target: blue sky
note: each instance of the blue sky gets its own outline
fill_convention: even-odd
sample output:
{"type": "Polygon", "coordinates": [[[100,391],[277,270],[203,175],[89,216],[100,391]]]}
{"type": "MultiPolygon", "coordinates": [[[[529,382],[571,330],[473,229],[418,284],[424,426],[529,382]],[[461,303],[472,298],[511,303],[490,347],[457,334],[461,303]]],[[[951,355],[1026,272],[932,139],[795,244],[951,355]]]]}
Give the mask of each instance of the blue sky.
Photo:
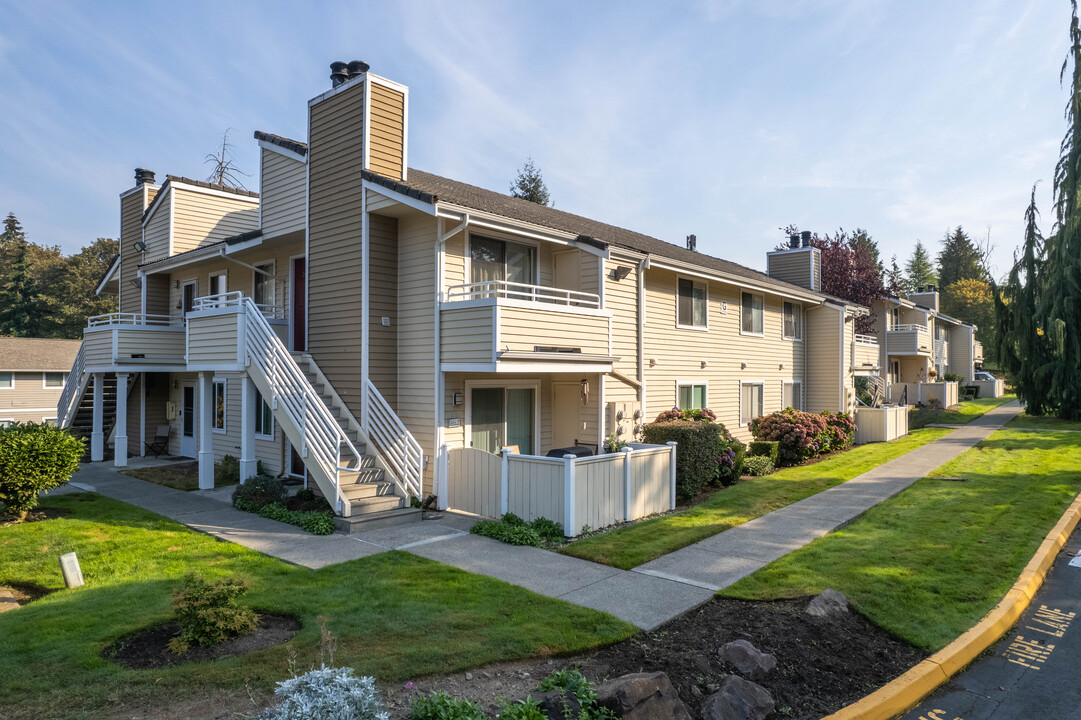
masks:
{"type": "Polygon", "coordinates": [[[256,128],[304,140],[306,100],[329,87],[329,61],[364,59],[374,72],[410,86],[410,166],[504,192],[528,154],[541,168],[557,207],[679,243],[695,232],[700,250],[759,268],[787,223],[818,231],[865,226],[889,257],[907,258],[917,238],[936,251],[947,228],[961,223],[975,236],[991,235],[999,275],[1006,271],[1023,231],[1023,215],[1033,182],[1049,230],[1051,180],[1064,125],[1058,72],[1065,54],[1070,5],[1064,0],[965,3],[845,1],[565,2],[370,2],[285,4],[280,2],[90,3],[0,1],[0,212],[14,211],[33,240],[73,251],[94,238],[119,233],[118,193],[130,187],[135,166],[202,179],[210,172],[203,162],[228,127],[250,189],[258,189],[256,128]]]}

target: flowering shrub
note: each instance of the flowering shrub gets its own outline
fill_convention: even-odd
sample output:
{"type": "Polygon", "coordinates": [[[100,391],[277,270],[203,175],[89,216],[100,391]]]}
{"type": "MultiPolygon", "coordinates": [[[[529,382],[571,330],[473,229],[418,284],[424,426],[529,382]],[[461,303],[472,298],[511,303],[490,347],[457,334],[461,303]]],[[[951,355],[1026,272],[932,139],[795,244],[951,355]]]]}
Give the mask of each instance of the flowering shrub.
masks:
{"type": "Polygon", "coordinates": [[[717,422],[716,414],[711,410],[707,408],[682,410],[676,407],[660,413],[654,422],[670,422],[680,420],[684,420],[704,422],[717,422]]]}
{"type": "Polygon", "coordinates": [[[831,413],[827,411],[822,414],[826,421],[829,438],[829,451],[847,450],[851,445],[854,439],[856,427],[852,416],[846,413],[831,413]]]}
{"type": "Polygon", "coordinates": [[[779,443],[779,465],[790,465],[800,463],[822,452],[824,447],[828,450],[829,438],[825,416],[796,410],[790,408],[754,419],[751,423],[751,432],[756,439],[761,440],[775,441],[779,443]]]}
{"type": "Polygon", "coordinates": [[[278,683],[275,693],[280,702],[275,707],[267,709],[259,716],[260,720],[309,720],[316,717],[322,720],[389,720],[389,714],[384,710],[372,677],[357,677],[350,667],[335,668],[324,666],[278,683]]]}

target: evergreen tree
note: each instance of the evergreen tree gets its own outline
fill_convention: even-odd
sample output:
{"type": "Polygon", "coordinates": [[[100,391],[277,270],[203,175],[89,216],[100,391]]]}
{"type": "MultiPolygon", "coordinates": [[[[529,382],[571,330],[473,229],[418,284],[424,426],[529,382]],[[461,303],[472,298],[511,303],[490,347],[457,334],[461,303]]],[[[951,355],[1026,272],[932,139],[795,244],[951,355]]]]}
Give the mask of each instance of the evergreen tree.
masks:
{"type": "Polygon", "coordinates": [[[870,235],[866,229],[858,228],[852,233],[851,240],[851,245],[854,251],[865,253],[877,269],[880,275],[885,274],[885,269],[881,261],[879,248],[877,242],[870,235]]]}
{"type": "Polygon", "coordinates": [[[0,335],[25,337],[33,334],[34,302],[36,290],[30,271],[28,242],[13,213],[9,213],[5,221],[5,229],[0,242],[3,249],[5,269],[3,283],[0,287],[0,335]]]}
{"type": "Polygon", "coordinates": [[[936,283],[937,279],[934,266],[926,249],[918,239],[915,248],[905,267],[906,279],[906,284],[910,292],[915,291],[918,287],[936,283]]]}
{"type": "Polygon", "coordinates": [[[979,250],[960,225],[952,233],[948,232],[943,240],[943,247],[938,256],[938,280],[943,291],[961,279],[970,279],[984,281],[988,278],[982,263],[983,259],[979,250]]]}
{"type": "Polygon", "coordinates": [[[550,205],[550,195],[541,173],[530,155],[525,164],[519,171],[517,176],[510,186],[510,191],[513,197],[520,198],[545,206],[550,205]]]}
{"type": "Polygon", "coordinates": [[[890,269],[884,273],[884,284],[885,288],[890,295],[898,296],[908,291],[907,281],[898,264],[896,253],[891,258],[890,269]]]}

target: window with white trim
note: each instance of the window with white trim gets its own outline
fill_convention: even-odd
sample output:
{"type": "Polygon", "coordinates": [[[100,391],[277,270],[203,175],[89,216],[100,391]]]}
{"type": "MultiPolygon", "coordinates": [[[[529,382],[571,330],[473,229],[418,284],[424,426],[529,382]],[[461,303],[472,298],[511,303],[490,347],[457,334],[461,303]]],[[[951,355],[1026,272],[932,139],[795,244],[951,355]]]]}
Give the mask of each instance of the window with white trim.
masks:
{"type": "Polygon", "coordinates": [[[791,408],[795,410],[802,410],[802,389],[801,382],[784,382],[782,386],[782,406],[785,408],[791,408]]]}
{"type": "Polygon", "coordinates": [[[764,334],[764,300],[762,294],[743,292],[741,300],[741,331],[745,334],[764,334]]]}
{"type": "Polygon", "coordinates": [[[0,372],[0,390],[9,390],[14,388],[14,376],[12,372],[0,372]]]}
{"type": "Polygon", "coordinates": [[[13,419],[0,419],[0,429],[4,429],[12,427],[16,421],[13,419]]]}
{"type": "Polygon", "coordinates": [[[802,340],[802,306],[797,303],[785,301],[783,304],[783,338],[789,340],[802,340]]]}
{"type": "Polygon", "coordinates": [[[272,437],[274,431],[272,410],[259,391],[256,389],[254,395],[254,431],[256,435],[267,437],[272,437]]]}
{"type": "Polygon", "coordinates": [[[45,372],[43,375],[43,389],[59,389],[63,388],[66,378],[66,374],[62,372],[45,372]]]}
{"type": "Polygon", "coordinates": [[[707,408],[707,386],[704,384],[680,384],[677,386],[678,398],[677,406],[682,410],[699,409],[707,408]]]}
{"type": "Polygon", "coordinates": [[[685,278],[678,278],[677,283],[677,325],[681,327],[707,327],[707,288],[705,283],[685,278]]]}
{"type": "MultiPolygon", "coordinates": [[[[535,286],[537,275],[537,250],[534,246],[474,235],[469,237],[470,269],[470,283],[505,282],[535,286]]],[[[509,297],[523,299],[513,292],[509,297]]]]}
{"type": "Polygon", "coordinates": [[[253,271],[253,291],[252,296],[255,303],[265,312],[273,307],[276,303],[275,288],[276,284],[275,277],[275,263],[272,261],[255,265],[255,271],[253,271]]]}
{"type": "Polygon", "coordinates": [[[225,432],[226,428],[226,380],[215,380],[213,383],[213,405],[212,428],[214,432],[225,432]]]}
{"type": "Polygon", "coordinates": [[[740,426],[748,425],[754,419],[764,414],[764,384],[760,383],[741,383],[741,409],[740,426]]]}

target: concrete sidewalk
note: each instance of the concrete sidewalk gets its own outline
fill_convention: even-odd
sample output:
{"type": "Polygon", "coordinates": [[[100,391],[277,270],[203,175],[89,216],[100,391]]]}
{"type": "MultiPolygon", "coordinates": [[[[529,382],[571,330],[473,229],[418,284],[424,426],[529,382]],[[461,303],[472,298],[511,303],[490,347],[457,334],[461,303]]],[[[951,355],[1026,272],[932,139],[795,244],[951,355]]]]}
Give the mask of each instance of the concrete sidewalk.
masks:
{"type": "Polygon", "coordinates": [[[1023,410],[1016,401],[995,408],[942,438],[907,453],[851,480],[687,547],[637,567],[632,572],[650,575],[713,590],[719,590],[732,584],[779,558],[846,524],[865,511],[900,492],[939,467],[985,439],[1023,410]]]}

